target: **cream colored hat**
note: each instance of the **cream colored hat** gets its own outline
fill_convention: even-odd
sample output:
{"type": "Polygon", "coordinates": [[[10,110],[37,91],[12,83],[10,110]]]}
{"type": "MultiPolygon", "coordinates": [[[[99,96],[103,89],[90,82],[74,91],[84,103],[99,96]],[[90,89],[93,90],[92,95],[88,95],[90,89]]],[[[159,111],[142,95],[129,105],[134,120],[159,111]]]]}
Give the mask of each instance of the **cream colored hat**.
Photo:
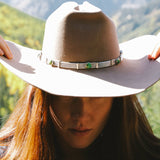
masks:
{"type": "Polygon", "coordinates": [[[58,95],[76,96],[85,97],[110,97],[123,96],[140,93],[160,79],[160,58],[155,61],[149,61],[147,55],[152,52],[153,49],[158,40],[156,36],[147,35],[133,39],[121,44],[118,43],[117,35],[115,26],[111,19],[104,14],[100,9],[86,2],[84,2],[81,6],[74,2],[67,2],[62,5],[54,12],[50,15],[46,22],[42,51],[28,48],[18,45],[12,42],[7,42],[13,54],[13,59],[9,60],[4,57],[0,57],[0,62],[7,68],[22,79],[31,84],[47,92],[58,95]]]}

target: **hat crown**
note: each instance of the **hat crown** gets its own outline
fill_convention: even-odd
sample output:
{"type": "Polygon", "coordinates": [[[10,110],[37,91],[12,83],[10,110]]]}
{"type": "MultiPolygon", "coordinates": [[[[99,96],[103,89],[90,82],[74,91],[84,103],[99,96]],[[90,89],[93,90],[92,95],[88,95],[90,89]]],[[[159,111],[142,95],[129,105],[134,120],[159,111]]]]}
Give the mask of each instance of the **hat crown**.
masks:
{"type": "Polygon", "coordinates": [[[104,61],[119,57],[119,46],[115,26],[111,19],[104,14],[100,9],[86,2],[80,5],[74,2],[67,2],[58,9],[48,18],[46,22],[44,38],[42,52],[42,59],[47,59],[63,61],[70,62],[87,62],[104,61]]]}

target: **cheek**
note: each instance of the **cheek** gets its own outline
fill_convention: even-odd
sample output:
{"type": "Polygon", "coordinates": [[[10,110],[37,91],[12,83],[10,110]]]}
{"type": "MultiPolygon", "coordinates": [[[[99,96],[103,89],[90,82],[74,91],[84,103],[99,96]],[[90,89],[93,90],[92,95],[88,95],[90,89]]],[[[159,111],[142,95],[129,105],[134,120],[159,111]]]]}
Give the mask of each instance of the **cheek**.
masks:
{"type": "Polygon", "coordinates": [[[102,131],[104,127],[107,123],[107,121],[109,117],[112,105],[112,100],[109,101],[103,105],[102,104],[100,108],[100,105],[97,110],[96,108],[96,112],[94,112],[94,124],[97,130],[97,133],[103,132],[102,131]]]}
{"type": "Polygon", "coordinates": [[[106,124],[110,113],[111,107],[107,107],[109,108],[105,108],[102,110],[97,112],[95,118],[95,124],[97,128],[97,132],[101,132],[106,124]]]}
{"type": "MultiPolygon", "coordinates": [[[[70,114],[69,107],[65,105],[57,105],[56,103],[52,105],[52,109],[54,116],[54,120],[55,121],[55,118],[57,123],[57,121],[60,123],[61,123],[61,124],[64,128],[66,123],[69,119],[70,118],[70,114]]],[[[54,123],[56,125],[58,124],[56,123],[55,122],[54,123]]],[[[51,115],[52,117],[53,119],[53,115],[51,115]]]]}

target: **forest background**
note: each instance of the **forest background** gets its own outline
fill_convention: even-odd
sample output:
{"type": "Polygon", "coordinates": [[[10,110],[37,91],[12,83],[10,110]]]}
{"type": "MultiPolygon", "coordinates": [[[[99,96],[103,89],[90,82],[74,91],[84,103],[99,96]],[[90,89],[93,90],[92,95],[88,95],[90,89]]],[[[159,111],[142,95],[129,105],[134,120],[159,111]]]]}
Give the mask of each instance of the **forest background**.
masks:
{"type": "MultiPolygon", "coordinates": [[[[31,16],[7,5],[1,2],[0,3],[0,33],[6,40],[10,40],[22,45],[25,46],[36,49],[41,49],[43,41],[43,37],[45,24],[45,19],[39,19],[31,16]]],[[[149,2],[145,5],[135,8],[127,8],[119,9],[110,16],[116,24],[117,28],[118,38],[120,43],[133,38],[143,35],[148,34],[157,35],[160,31],[160,0],[154,0],[149,2]]],[[[11,73],[0,64],[0,125],[2,126],[5,121],[13,110],[17,100],[21,94],[25,86],[25,82],[20,79],[16,76],[11,73]]],[[[150,123],[154,133],[156,136],[160,137],[160,81],[154,85],[144,92],[137,95],[141,103],[145,113],[150,123]]]]}

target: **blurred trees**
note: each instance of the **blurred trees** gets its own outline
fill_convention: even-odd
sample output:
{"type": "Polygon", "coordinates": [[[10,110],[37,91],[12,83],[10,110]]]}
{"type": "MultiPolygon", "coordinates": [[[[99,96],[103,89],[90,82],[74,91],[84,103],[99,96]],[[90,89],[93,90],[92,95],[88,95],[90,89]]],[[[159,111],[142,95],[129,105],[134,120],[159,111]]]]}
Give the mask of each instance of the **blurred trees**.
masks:
{"type": "Polygon", "coordinates": [[[43,38],[44,28],[45,22],[41,20],[37,19],[27,15],[27,14],[18,11],[18,10],[8,7],[10,6],[5,5],[2,3],[0,3],[0,35],[5,38],[5,39],[14,41],[15,42],[24,46],[25,46],[36,49],[41,49],[42,39],[43,38]]]}
{"type": "MultiPolygon", "coordinates": [[[[36,49],[41,49],[42,40],[43,38],[44,28],[45,22],[43,21],[30,16],[6,5],[5,4],[0,2],[0,34],[4,39],[13,41],[24,46],[25,46],[36,49]]],[[[0,124],[5,120],[12,111],[15,105],[18,98],[22,92],[25,85],[25,82],[23,81],[13,74],[6,69],[0,64],[0,124]]]]}
{"type": "Polygon", "coordinates": [[[151,87],[146,90],[146,91],[139,94],[138,93],[138,97],[145,113],[155,134],[156,135],[159,137],[160,137],[160,81],[159,81],[151,87]]]}
{"type": "MultiPolygon", "coordinates": [[[[0,67],[0,124],[4,124],[2,123],[7,119],[9,115],[13,110],[17,100],[20,95],[20,90],[19,88],[20,86],[16,88],[15,86],[14,89],[8,84],[7,85],[6,75],[7,75],[5,71],[7,71],[4,67],[3,69],[1,65],[0,67]]],[[[15,78],[14,80],[16,80],[15,78]]]]}
{"type": "Polygon", "coordinates": [[[115,14],[112,17],[115,22],[117,27],[118,33],[119,42],[122,42],[139,36],[147,34],[151,34],[155,35],[159,33],[160,31],[160,2],[159,0],[155,1],[155,0],[142,7],[135,9],[123,9],[119,11],[115,14]]]}

